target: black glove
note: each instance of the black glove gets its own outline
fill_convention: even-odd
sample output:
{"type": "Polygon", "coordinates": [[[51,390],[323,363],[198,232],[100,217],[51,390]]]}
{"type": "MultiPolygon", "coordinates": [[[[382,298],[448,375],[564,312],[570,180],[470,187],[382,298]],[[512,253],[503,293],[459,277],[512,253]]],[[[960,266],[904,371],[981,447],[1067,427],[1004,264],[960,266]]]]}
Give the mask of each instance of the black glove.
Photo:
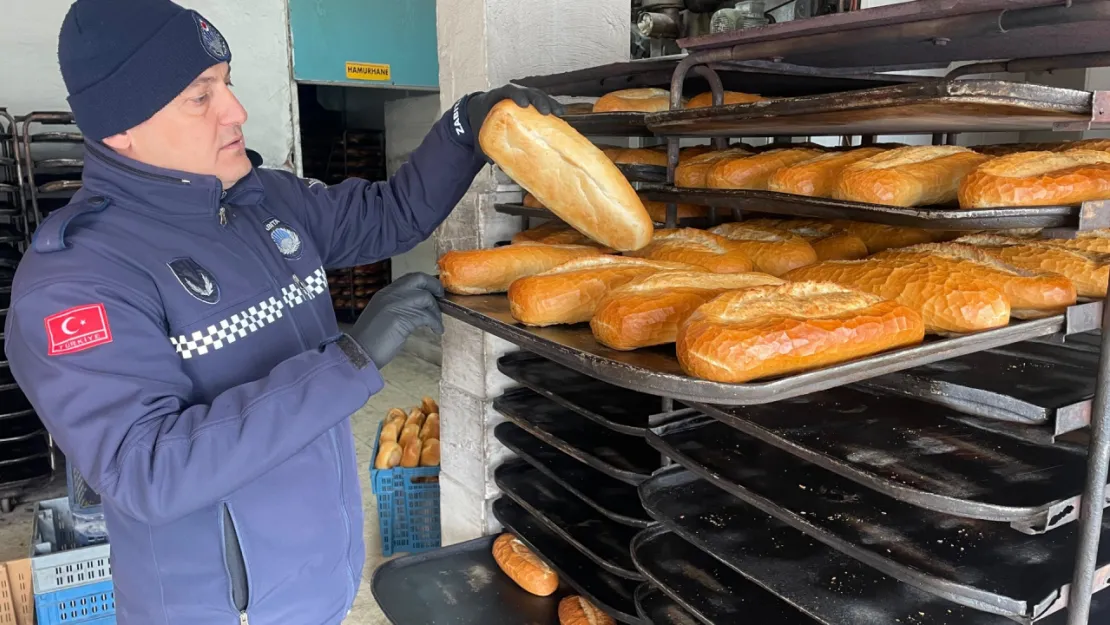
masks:
{"type": "Polygon", "coordinates": [[[422,273],[411,273],[403,276],[374,295],[350,332],[350,336],[361,345],[378,369],[383,368],[396,356],[410,334],[420,327],[428,327],[438,334],[444,334],[442,315],[435,297],[444,296],[444,290],[439,280],[433,276],[422,273]]]}
{"type": "Polygon", "coordinates": [[[563,115],[565,111],[563,105],[539,90],[508,84],[496,89],[474,95],[467,102],[467,109],[468,120],[475,139],[475,148],[481,152],[477,137],[486,118],[494,106],[503,100],[510,99],[522,108],[526,108],[530,105],[535,107],[538,112],[544,115],[553,114],[559,116],[563,115]]]}

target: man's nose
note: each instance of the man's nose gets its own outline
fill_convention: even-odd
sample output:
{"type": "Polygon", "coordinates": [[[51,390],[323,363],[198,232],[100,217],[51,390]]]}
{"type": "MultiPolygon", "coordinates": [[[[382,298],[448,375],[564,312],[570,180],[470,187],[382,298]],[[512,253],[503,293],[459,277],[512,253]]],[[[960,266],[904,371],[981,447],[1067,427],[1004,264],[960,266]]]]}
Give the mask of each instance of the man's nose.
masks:
{"type": "Polygon", "coordinates": [[[248,117],[247,112],[235,95],[228,89],[226,93],[224,108],[221,112],[221,123],[224,125],[243,125],[246,121],[248,117]]]}

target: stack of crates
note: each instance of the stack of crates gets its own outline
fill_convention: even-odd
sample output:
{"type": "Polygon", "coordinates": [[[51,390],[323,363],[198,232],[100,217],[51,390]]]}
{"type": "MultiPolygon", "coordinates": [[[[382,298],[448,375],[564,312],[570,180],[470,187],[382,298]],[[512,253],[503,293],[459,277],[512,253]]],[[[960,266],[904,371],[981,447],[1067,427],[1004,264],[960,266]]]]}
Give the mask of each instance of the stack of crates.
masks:
{"type": "Polygon", "coordinates": [[[114,625],[116,620],[110,561],[110,545],[105,543],[82,546],[81,542],[88,543],[88,537],[78,536],[68,498],[59,498],[36,503],[31,552],[31,563],[37,625],[114,625]]]}
{"type": "MultiPolygon", "coordinates": [[[[439,466],[410,468],[376,469],[370,464],[372,492],[376,496],[383,556],[389,557],[396,553],[417,553],[438,549],[441,545],[439,466]]],[[[377,458],[380,441],[375,444],[372,458],[377,458]]],[[[382,424],[379,424],[377,439],[380,439],[382,424]]]]}

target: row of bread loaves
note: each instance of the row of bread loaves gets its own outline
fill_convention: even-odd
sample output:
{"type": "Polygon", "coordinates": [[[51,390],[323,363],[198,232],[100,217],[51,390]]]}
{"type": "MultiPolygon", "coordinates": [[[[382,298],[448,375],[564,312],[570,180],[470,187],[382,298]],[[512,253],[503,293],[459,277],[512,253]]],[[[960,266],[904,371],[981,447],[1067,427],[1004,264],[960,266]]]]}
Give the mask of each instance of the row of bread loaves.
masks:
{"type": "Polygon", "coordinates": [[[407,413],[399,408],[393,408],[388,412],[379,435],[378,452],[374,465],[374,469],[391,469],[399,466],[406,468],[439,466],[440,462],[440,418],[438,405],[431,397],[424,397],[421,405],[413,408],[407,413]]]}

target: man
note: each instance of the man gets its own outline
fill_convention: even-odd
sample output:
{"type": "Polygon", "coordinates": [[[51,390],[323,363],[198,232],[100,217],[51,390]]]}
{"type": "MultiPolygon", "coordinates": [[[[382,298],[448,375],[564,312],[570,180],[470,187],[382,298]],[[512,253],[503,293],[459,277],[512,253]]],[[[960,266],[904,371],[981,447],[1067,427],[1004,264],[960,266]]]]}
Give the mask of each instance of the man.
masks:
{"type": "Polygon", "coordinates": [[[375,296],[349,336],[337,331],[324,270],[378,261],[414,247],[443,221],[485,163],[474,138],[492,105],[506,97],[549,114],[560,106],[539,92],[507,87],[465,97],[439,121],[405,166],[386,184],[353,179],[331,188],[280,171],[259,169],[249,160],[241,129],[247,115],[229,88],[231,51],[213,23],[167,0],[77,0],[60,28],[59,59],[72,110],[86,138],[84,186],[69,205],[44,220],[18,270],[5,331],[11,370],[64,453],[102,497],[112,546],[117,621],[122,625],[332,625],[343,621],[359,587],[364,560],[363,505],[349,416],[384,385],[378,373],[417,326],[443,331],[435,298],[443,289],[431,275],[407,275],[375,296]]]}

